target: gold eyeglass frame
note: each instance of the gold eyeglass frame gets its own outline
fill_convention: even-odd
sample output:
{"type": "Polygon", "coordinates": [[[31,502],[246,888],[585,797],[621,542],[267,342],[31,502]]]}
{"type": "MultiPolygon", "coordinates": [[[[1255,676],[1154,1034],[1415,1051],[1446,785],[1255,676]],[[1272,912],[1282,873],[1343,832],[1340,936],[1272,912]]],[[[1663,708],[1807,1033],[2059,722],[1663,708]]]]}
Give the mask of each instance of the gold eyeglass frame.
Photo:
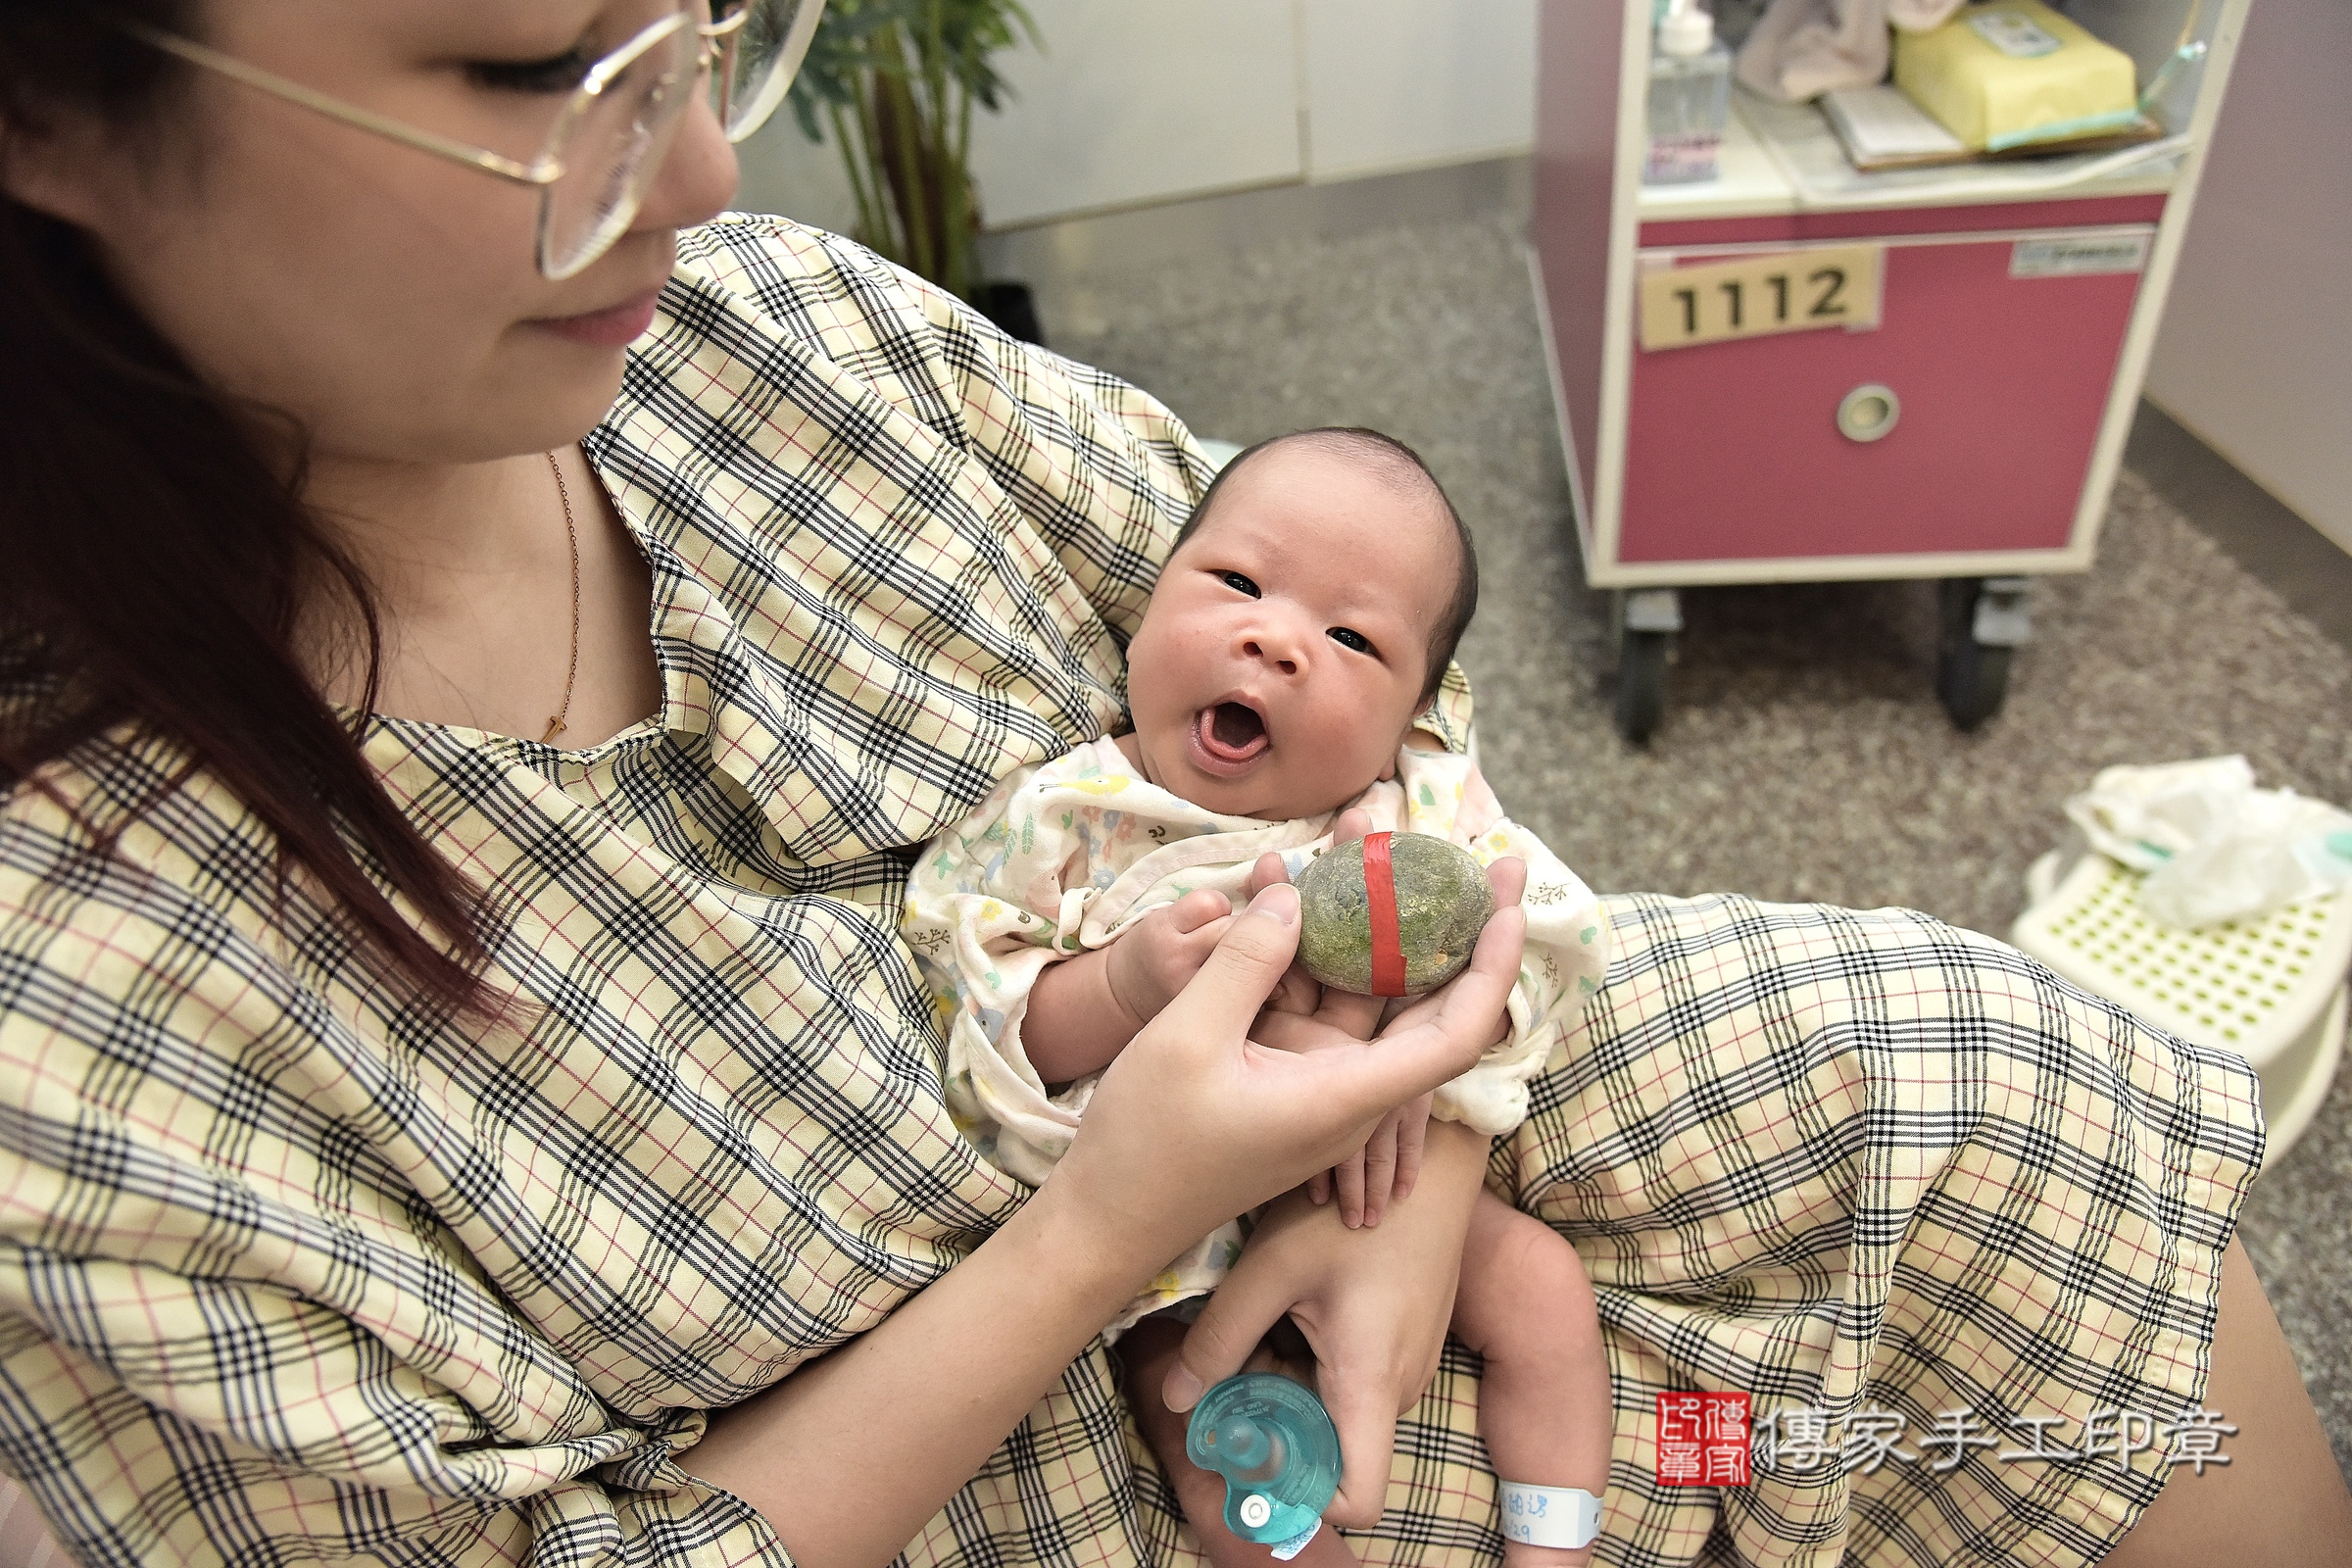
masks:
{"type": "Polygon", "coordinates": [[[758,131],[782,101],[807,53],[823,11],[825,0],[803,0],[762,91],[737,123],[726,122],[726,97],[736,65],[737,35],[751,17],[756,0],[743,0],[730,14],[711,24],[693,23],[691,0],[596,61],[569,96],[538,153],[528,163],[416,127],[317,90],[202,44],[129,19],[118,24],[125,32],[166,53],[338,122],[514,183],[541,190],[538,246],[540,270],[552,278],[574,275],[611,248],[611,238],[583,254],[560,272],[550,267],[546,243],[552,201],[548,189],[567,172],[563,157],[574,132],[612,82],[653,49],[672,38],[681,27],[692,26],[704,41],[697,69],[712,68],[722,128],[730,143],[739,143],[758,131]]]}

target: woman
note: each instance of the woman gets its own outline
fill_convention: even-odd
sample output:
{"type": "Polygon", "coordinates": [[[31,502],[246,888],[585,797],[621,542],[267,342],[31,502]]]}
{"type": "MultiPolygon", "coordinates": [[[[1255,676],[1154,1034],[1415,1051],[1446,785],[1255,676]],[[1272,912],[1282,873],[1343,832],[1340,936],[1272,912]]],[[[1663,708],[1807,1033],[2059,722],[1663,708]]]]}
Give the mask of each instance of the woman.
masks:
{"type": "MultiPolygon", "coordinates": [[[[2239,1548],[2341,1517],[2341,1486],[2230,1229],[2261,1146],[2244,1067],[2151,1035],[1999,948],[1919,920],[1647,900],[1617,906],[1620,968],[1526,1129],[1498,1150],[1438,1128],[1420,1184],[1377,1231],[1347,1233],[1296,1184],[1478,1052],[1515,956],[1516,916],[1498,917],[1470,976],[1370,1051],[1251,1021],[1293,945],[1288,890],[1262,890],[1202,977],[1118,1063],[1054,1180],[1029,1195],[969,1154],[940,1106],[934,1027],[894,931],[906,852],[1014,767],[1101,732],[1118,715],[1122,643],[1204,469],[1181,426],[1132,388],[1011,343],[850,245],[774,222],[710,220],[731,191],[732,158],[696,73],[713,63],[739,130],[764,101],[706,14],[658,0],[404,0],[325,9],[297,0],[14,0],[0,15],[7,394],[5,814],[0,814],[0,1050],[10,1199],[0,1266],[0,1452],[83,1560],[588,1561],[1172,1560],[1186,1550],[1135,1450],[1096,1326],[1170,1254],[1241,1207],[1273,1204],[1163,1393],[1180,1409],[1287,1309],[1308,1333],[1349,1459],[1338,1519],[1375,1561],[1475,1561],[1494,1544],[1492,1483],[1476,1460],[1474,1370],[1440,1351],[1460,1227],[1482,1176],[1581,1242],[1603,1298],[1621,1408],[1606,1549],[1629,1561],[1849,1549],[1861,1558],[2097,1557],[2157,1500],[2116,1558],[2154,1561],[2212,1527],[2239,1548]],[[2234,1465],[2196,1480],[2099,1459],[1771,1474],[1741,1493],[1659,1483],[1653,1393],[1740,1389],[1759,1405],[2088,1417],[2100,1406],[2232,1413],[2234,1465]]],[[[1458,744],[1469,716],[1458,682],[1429,720],[1458,744]]]]}

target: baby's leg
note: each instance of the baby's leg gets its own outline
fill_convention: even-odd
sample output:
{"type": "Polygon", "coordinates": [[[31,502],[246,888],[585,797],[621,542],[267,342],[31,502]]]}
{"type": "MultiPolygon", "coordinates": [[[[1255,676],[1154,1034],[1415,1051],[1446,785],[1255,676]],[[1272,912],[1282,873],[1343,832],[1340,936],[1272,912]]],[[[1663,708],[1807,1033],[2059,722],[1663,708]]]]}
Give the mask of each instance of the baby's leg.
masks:
{"type": "MultiPolygon", "coordinates": [[[[1486,1357],[1479,1396],[1479,1425],[1499,1481],[1605,1494],[1611,1449],[1612,1394],[1592,1287],[1572,1247],[1544,1223],[1483,1192],[1473,1209],[1451,1327],[1456,1337],[1486,1357]]],[[[1507,1568],[1584,1568],[1592,1547],[1568,1548],[1505,1542],[1507,1568]]]]}
{"type": "MultiPolygon", "coordinates": [[[[1214,1568],[1275,1568],[1269,1547],[1242,1540],[1223,1523],[1225,1484],[1220,1476],[1193,1465],[1185,1449],[1188,1416],[1168,1410],[1160,1395],[1164,1375],[1175,1362],[1186,1326],[1170,1318],[1149,1316],[1119,1339],[1116,1349],[1124,1368],[1126,1395],[1144,1436],[1175,1490],[1187,1519],[1214,1568]]],[[[1298,1568],[1352,1568],[1356,1560],[1333,1529],[1326,1526],[1292,1562],[1298,1568]]]]}

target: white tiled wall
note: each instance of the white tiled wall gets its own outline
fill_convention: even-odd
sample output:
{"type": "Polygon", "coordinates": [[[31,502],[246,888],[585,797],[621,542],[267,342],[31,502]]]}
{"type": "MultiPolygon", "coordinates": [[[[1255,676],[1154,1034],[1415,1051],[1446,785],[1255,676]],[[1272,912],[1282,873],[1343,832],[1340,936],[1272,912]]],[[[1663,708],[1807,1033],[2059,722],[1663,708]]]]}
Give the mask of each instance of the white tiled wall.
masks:
{"type": "Polygon", "coordinates": [[[2146,394],[2231,463],[2352,553],[2352,297],[2346,293],[2347,257],[2352,257],[2352,8],[2343,0],[2264,0],[2251,7],[2149,372],[2146,394]]]}
{"type": "Polygon", "coordinates": [[[997,225],[1186,194],[1298,179],[1300,172],[1295,0],[1186,0],[1176,5],[1134,0],[1030,0],[1046,50],[1007,52],[1001,68],[1019,95],[1001,115],[981,117],[974,125],[972,162],[990,222],[997,225]]]}
{"type": "Polygon", "coordinates": [[[1317,180],[1526,152],[1533,142],[1537,0],[1297,0],[1301,16],[1307,172],[1317,180]]]}
{"type": "MultiPolygon", "coordinates": [[[[1000,226],[1262,184],[1337,178],[1524,152],[1532,144],[1536,0],[1028,0],[1047,49],[1003,55],[1000,66],[1020,96],[1000,115],[975,122],[973,161],[988,222],[1000,226]]],[[[848,227],[853,213],[834,148],[808,145],[786,113],[743,148],[742,208],[782,212],[829,227],[848,227]]]]}

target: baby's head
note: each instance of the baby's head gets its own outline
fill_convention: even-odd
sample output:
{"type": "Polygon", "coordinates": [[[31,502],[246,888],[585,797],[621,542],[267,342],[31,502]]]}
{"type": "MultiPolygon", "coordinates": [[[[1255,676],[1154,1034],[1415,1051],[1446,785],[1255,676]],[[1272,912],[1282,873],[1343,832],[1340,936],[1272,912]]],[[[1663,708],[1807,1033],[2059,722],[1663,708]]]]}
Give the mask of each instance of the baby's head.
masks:
{"type": "Polygon", "coordinates": [[[1470,537],[1439,485],[1410,448],[1375,431],[1320,428],[1277,438],[1239,454],[1218,475],[1180,534],[1129,652],[1129,697],[1146,776],[1194,804],[1226,814],[1285,820],[1329,812],[1394,771],[1396,752],[1436,689],[1477,603],[1477,570],[1470,537]]]}

